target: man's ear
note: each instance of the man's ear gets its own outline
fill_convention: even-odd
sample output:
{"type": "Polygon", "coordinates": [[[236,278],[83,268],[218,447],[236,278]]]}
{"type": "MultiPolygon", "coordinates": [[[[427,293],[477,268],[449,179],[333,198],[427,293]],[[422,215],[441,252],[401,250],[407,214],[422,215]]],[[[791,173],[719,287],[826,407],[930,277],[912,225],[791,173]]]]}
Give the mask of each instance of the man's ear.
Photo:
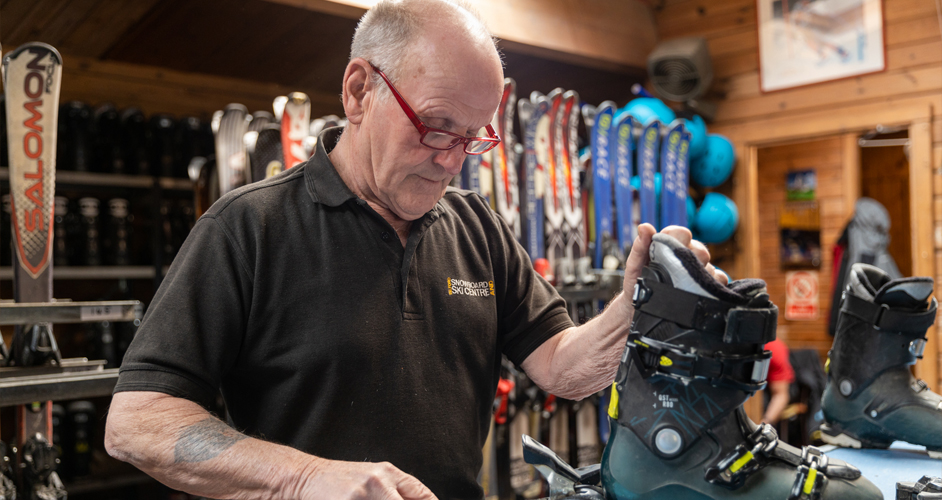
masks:
{"type": "Polygon", "coordinates": [[[374,89],[371,76],[372,69],[367,61],[361,58],[354,58],[347,65],[344,76],[343,83],[342,101],[346,117],[350,123],[359,125],[371,100],[374,89]]]}

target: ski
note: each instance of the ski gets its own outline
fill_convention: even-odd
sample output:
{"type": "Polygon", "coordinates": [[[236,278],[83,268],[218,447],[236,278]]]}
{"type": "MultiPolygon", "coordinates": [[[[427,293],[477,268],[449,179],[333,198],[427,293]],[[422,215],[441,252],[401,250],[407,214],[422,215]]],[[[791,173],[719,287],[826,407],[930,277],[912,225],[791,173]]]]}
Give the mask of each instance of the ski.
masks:
{"type": "Polygon", "coordinates": [[[538,148],[544,152],[546,160],[546,175],[544,213],[546,221],[545,225],[546,245],[546,257],[549,263],[550,275],[547,280],[555,284],[562,275],[559,268],[565,254],[565,237],[563,233],[563,203],[561,199],[565,188],[560,171],[561,167],[558,162],[557,143],[561,143],[561,132],[557,135],[560,111],[563,98],[561,89],[555,89],[545,99],[550,103],[549,118],[544,129],[542,125],[537,127],[536,143],[538,148]]]}
{"type": "Polygon", "coordinates": [[[657,197],[655,177],[658,166],[658,148],[661,126],[660,122],[654,120],[644,127],[637,146],[638,172],[640,183],[639,191],[640,217],[640,222],[653,224],[656,229],[660,229],[657,213],[657,197]]]}
{"type": "Polygon", "coordinates": [[[305,153],[304,140],[310,133],[310,123],[311,103],[308,96],[301,92],[292,92],[287,96],[281,117],[281,131],[282,149],[284,157],[284,168],[291,168],[306,160],[308,156],[305,153]]]}
{"type": "Polygon", "coordinates": [[[462,166],[461,177],[461,188],[463,189],[472,191],[479,194],[482,194],[480,183],[480,167],[483,155],[467,155],[462,166]]]}
{"type": "Polygon", "coordinates": [[[676,199],[680,190],[678,183],[678,166],[681,140],[685,130],[681,120],[676,120],[669,127],[662,141],[660,156],[660,170],[662,181],[662,191],[660,197],[660,222],[662,226],[677,225],[679,221],[678,208],[685,208],[677,206],[676,199]]]}
{"type": "Polygon", "coordinates": [[[494,127],[497,131],[502,141],[492,150],[494,161],[494,198],[496,211],[512,229],[516,239],[521,240],[520,205],[514,149],[513,126],[516,97],[516,84],[513,79],[506,78],[504,82],[504,88],[500,104],[494,119],[494,127]]]}
{"type": "Polygon", "coordinates": [[[612,182],[613,166],[610,143],[614,121],[615,103],[610,101],[605,101],[596,110],[590,135],[592,166],[593,196],[596,228],[595,233],[595,255],[594,264],[596,268],[607,268],[614,269],[618,267],[618,246],[615,234],[613,221],[614,215],[612,210],[613,202],[612,197],[613,193],[612,182]],[[613,267],[610,263],[606,266],[605,257],[610,255],[617,258],[613,267]]]}
{"type": "Polygon", "coordinates": [[[282,132],[279,125],[272,123],[254,133],[254,138],[252,132],[246,133],[247,149],[253,180],[261,180],[271,177],[284,170],[284,158],[282,148],[282,132]],[[248,142],[253,142],[249,149],[248,142]]]}
{"type": "Polygon", "coordinates": [[[562,204],[565,223],[565,272],[562,276],[564,284],[575,284],[578,278],[582,278],[576,270],[580,259],[586,256],[587,241],[580,181],[582,168],[577,149],[580,103],[578,94],[574,91],[568,91],[564,94],[556,136],[561,139],[556,145],[556,150],[562,170],[557,169],[557,176],[563,185],[562,204]]]}
{"type": "MultiPolygon", "coordinates": [[[[54,207],[58,109],[62,70],[62,59],[57,50],[46,44],[33,42],[21,46],[3,58],[3,75],[7,104],[12,225],[15,255],[13,268],[14,298],[16,302],[52,302],[52,268],[54,225],[54,207]]],[[[55,499],[67,497],[56,470],[59,454],[52,442],[52,401],[46,401],[16,407],[17,467],[21,475],[22,497],[55,499]]],[[[17,326],[12,344],[12,360],[14,365],[24,367],[61,363],[61,357],[49,322],[17,326]]]]}
{"type": "Polygon", "coordinates": [[[687,213],[687,200],[689,189],[689,169],[691,133],[685,130],[681,136],[680,143],[678,150],[678,157],[676,169],[675,193],[674,197],[676,220],[676,224],[689,228],[691,221],[688,220],[687,213]]]}
{"type": "Polygon", "coordinates": [[[524,198],[522,205],[524,209],[524,246],[533,262],[545,258],[544,235],[544,207],[546,150],[537,145],[538,128],[542,127],[548,131],[550,103],[544,98],[537,103],[521,98],[517,107],[524,138],[524,162],[523,166],[524,198]]]}
{"type": "Polygon", "coordinates": [[[631,178],[634,170],[633,163],[632,144],[635,121],[629,113],[622,113],[616,116],[615,123],[611,130],[611,135],[609,143],[611,148],[611,157],[614,162],[614,185],[616,233],[619,250],[622,255],[627,256],[634,237],[633,210],[633,189],[631,185],[631,178]]]}
{"type": "MultiPolygon", "coordinates": [[[[213,118],[213,127],[215,135],[216,163],[216,171],[218,178],[219,196],[245,184],[247,161],[244,142],[244,137],[248,125],[249,117],[246,107],[240,104],[230,104],[222,111],[217,111],[213,118]]],[[[210,201],[215,203],[215,198],[210,201]]]]}

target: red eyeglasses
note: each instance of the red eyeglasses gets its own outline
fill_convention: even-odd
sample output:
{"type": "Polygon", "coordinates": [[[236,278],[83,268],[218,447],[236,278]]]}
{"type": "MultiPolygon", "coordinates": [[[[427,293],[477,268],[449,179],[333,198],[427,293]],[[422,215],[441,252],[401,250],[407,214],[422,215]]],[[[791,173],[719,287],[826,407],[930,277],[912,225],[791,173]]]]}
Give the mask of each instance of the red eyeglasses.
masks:
{"type": "Polygon", "coordinates": [[[489,123],[485,128],[490,137],[466,137],[447,131],[426,126],[418,117],[382,71],[371,63],[372,69],[378,73],[389,87],[402,109],[420,134],[420,143],[427,147],[438,150],[449,150],[463,143],[465,153],[471,155],[479,155],[491,150],[502,141],[489,123]]]}

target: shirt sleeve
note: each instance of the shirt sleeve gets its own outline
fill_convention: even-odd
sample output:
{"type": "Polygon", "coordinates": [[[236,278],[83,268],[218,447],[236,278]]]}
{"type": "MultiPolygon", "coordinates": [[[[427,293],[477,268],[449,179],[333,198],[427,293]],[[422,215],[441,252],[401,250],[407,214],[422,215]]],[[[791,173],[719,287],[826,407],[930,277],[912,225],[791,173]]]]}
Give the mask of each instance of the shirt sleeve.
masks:
{"type": "Polygon", "coordinates": [[[519,366],[527,357],[548,339],[574,325],[569,315],[566,303],[553,286],[535,271],[527,253],[514,236],[510,228],[500,216],[492,212],[500,232],[492,246],[492,256],[498,293],[498,312],[501,343],[501,350],[511,361],[519,366]]]}
{"type": "Polygon", "coordinates": [[[216,396],[221,380],[234,363],[239,353],[251,300],[251,275],[245,259],[222,222],[211,216],[204,216],[195,225],[154,297],[123,360],[114,392],[133,391],[155,391],[190,400],[209,408],[216,396]]]}

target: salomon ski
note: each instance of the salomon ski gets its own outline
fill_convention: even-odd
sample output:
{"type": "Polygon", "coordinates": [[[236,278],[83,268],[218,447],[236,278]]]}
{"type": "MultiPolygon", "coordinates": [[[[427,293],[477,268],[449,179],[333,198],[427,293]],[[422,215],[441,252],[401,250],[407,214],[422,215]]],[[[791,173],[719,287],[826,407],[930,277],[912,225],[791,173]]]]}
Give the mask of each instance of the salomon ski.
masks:
{"type": "MultiPolygon", "coordinates": [[[[17,302],[52,302],[52,271],[58,107],[63,61],[54,47],[40,43],[29,43],[18,48],[3,58],[4,86],[6,90],[12,222],[15,254],[13,269],[14,297],[17,302]]],[[[16,407],[17,425],[16,440],[18,444],[17,464],[22,485],[21,496],[48,499],[66,498],[66,492],[55,470],[58,462],[58,452],[52,443],[52,401],[45,401],[16,407]]],[[[12,344],[12,364],[23,367],[61,363],[61,357],[49,322],[17,326],[12,344]]]]}

